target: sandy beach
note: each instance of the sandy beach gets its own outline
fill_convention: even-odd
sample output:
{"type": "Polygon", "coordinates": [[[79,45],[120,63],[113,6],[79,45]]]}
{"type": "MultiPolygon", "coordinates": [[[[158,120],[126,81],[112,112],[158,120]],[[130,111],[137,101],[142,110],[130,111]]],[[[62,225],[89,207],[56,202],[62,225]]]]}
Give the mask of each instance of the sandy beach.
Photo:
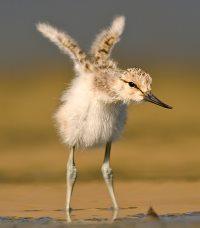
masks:
{"type": "MultiPolygon", "coordinates": [[[[110,226],[111,227],[147,227],[151,227],[167,225],[175,225],[172,227],[189,227],[184,225],[190,224],[190,227],[200,225],[200,198],[199,194],[200,186],[200,182],[117,182],[116,191],[119,201],[120,209],[117,214],[113,214],[113,211],[109,209],[111,204],[104,183],[98,182],[77,183],[72,202],[73,209],[71,214],[71,218],[73,227],[78,227],[81,225],[92,227],[110,226]],[[151,215],[147,215],[147,212],[152,206],[158,216],[151,215]]],[[[64,209],[65,195],[65,184],[52,183],[50,184],[0,184],[0,222],[1,226],[11,227],[22,226],[40,226],[66,227],[66,218],[64,209]]]]}

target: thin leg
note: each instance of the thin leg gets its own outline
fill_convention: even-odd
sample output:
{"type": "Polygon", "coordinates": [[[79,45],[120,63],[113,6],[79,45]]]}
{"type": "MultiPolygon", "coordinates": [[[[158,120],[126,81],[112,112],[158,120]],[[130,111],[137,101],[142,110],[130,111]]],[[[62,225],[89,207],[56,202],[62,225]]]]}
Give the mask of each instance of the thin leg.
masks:
{"type": "MultiPolygon", "coordinates": [[[[74,159],[75,147],[71,147],[70,150],[70,152],[67,164],[67,174],[66,176],[67,186],[66,203],[66,207],[67,215],[69,215],[70,207],[70,203],[71,197],[73,190],[74,185],[76,178],[77,171],[75,165],[74,159]]],[[[69,223],[70,222],[69,220],[71,219],[68,219],[69,223]]],[[[69,217],[71,216],[66,216],[69,217]]]]}
{"type": "Polygon", "coordinates": [[[119,210],[118,209],[114,209],[113,212],[111,221],[115,221],[117,218],[119,210]]]}
{"type": "Polygon", "coordinates": [[[111,142],[107,143],[106,146],[105,155],[103,163],[102,168],[101,168],[104,179],[106,184],[112,201],[113,207],[113,208],[117,210],[118,208],[118,207],[115,197],[113,187],[113,173],[111,168],[110,167],[110,156],[111,146],[111,142]]]}

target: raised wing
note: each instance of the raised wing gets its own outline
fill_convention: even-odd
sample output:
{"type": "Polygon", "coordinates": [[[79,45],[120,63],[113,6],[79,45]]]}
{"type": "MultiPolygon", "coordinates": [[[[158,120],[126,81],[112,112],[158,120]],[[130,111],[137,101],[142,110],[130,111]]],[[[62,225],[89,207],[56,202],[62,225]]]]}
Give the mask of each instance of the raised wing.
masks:
{"type": "Polygon", "coordinates": [[[112,23],[108,28],[104,30],[99,34],[97,36],[93,44],[90,52],[97,62],[104,62],[108,60],[110,56],[112,49],[114,46],[119,40],[122,33],[124,29],[125,21],[125,17],[123,16],[119,16],[115,18],[112,23]]]}
{"type": "Polygon", "coordinates": [[[61,31],[46,23],[38,23],[36,26],[38,30],[39,31],[46,37],[51,41],[57,45],[61,51],[62,51],[70,56],[72,60],[76,63],[85,63],[86,57],[86,55],[81,49],[75,40],[67,34],[61,31]]]}

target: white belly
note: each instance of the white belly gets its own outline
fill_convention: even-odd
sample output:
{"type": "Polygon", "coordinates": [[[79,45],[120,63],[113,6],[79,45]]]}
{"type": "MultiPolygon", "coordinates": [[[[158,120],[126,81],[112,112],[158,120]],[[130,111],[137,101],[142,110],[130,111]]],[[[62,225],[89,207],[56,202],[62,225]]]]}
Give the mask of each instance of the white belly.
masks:
{"type": "Polygon", "coordinates": [[[120,136],[124,126],[126,118],[126,105],[122,104],[106,104],[95,99],[88,101],[86,105],[84,100],[80,100],[78,107],[77,105],[73,106],[67,102],[61,106],[56,115],[56,117],[61,135],[64,142],[69,145],[83,148],[87,147],[91,147],[104,144],[110,141],[116,140],[120,136]]]}

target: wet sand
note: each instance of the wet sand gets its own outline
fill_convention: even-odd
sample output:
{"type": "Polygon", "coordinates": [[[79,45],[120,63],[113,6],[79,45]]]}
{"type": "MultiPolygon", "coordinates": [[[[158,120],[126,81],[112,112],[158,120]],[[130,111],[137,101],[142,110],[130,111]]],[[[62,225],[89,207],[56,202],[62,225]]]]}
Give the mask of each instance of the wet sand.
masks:
{"type": "MultiPolygon", "coordinates": [[[[168,224],[189,224],[200,225],[200,182],[116,182],[116,192],[120,209],[117,215],[113,215],[113,211],[109,210],[110,204],[110,200],[108,196],[107,190],[103,182],[80,182],[75,185],[75,189],[72,201],[72,206],[74,209],[71,214],[72,223],[75,227],[81,224],[91,224],[95,225],[110,224],[110,226],[117,225],[120,227],[128,227],[131,225],[142,225],[154,223],[160,225],[160,223],[168,224]],[[147,215],[146,214],[150,206],[154,208],[160,219],[147,215]],[[111,224],[113,216],[117,216],[115,222],[111,224]]],[[[48,184],[27,184],[23,185],[11,184],[0,184],[0,224],[8,226],[16,224],[32,225],[47,224],[55,227],[65,225],[65,214],[64,210],[65,192],[65,185],[56,183],[48,184]]]]}
{"type": "Polygon", "coordinates": [[[53,219],[49,217],[31,218],[22,218],[4,217],[0,217],[0,227],[10,228],[23,227],[59,227],[57,228],[72,227],[76,228],[83,227],[95,227],[99,228],[106,227],[121,228],[125,227],[127,228],[131,227],[140,228],[157,228],[161,227],[168,228],[166,227],[182,228],[186,227],[191,228],[196,228],[200,227],[200,213],[185,213],[187,214],[175,215],[166,215],[158,216],[154,217],[154,216],[140,214],[133,216],[129,216],[125,218],[119,218],[114,221],[100,220],[95,218],[86,220],[81,220],[71,223],[67,223],[64,221],[53,219]]]}

